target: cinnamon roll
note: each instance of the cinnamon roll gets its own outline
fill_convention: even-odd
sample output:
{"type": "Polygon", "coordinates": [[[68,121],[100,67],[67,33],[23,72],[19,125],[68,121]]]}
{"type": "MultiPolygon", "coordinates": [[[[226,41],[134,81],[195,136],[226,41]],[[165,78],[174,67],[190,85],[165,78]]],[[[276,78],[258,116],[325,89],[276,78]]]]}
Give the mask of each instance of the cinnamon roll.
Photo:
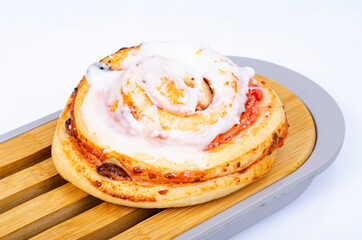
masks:
{"type": "Polygon", "coordinates": [[[251,68],[237,66],[229,59],[198,43],[151,42],[128,48],[123,48],[89,67],[85,75],[73,92],[59,119],[52,147],[53,160],[58,171],[66,179],[85,191],[108,202],[135,207],[153,208],[176,207],[197,204],[221,197],[237,190],[268,172],[272,166],[276,156],[275,149],[282,146],[288,131],[287,118],[281,102],[277,96],[251,68]]]}

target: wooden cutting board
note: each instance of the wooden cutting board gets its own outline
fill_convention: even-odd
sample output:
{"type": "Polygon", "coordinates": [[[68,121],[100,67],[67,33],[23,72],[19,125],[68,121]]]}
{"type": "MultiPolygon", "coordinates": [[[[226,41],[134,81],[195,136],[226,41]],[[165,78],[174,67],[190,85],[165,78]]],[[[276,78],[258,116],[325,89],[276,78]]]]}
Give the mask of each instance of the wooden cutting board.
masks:
{"type": "Polygon", "coordinates": [[[170,239],[175,237],[274,183],[290,174],[302,165],[308,158],[314,148],[316,136],[315,126],[311,115],[302,101],[286,88],[271,80],[265,79],[268,85],[272,87],[278,94],[285,106],[290,126],[289,135],[283,147],[278,150],[276,163],[269,173],[246,187],[232,194],[217,200],[195,206],[160,210],[131,208],[107,203],[93,197],[64,180],[57,172],[52,162],[50,148],[57,121],[52,121],[0,144],[0,238],[9,239],[68,239],[170,239]]]}

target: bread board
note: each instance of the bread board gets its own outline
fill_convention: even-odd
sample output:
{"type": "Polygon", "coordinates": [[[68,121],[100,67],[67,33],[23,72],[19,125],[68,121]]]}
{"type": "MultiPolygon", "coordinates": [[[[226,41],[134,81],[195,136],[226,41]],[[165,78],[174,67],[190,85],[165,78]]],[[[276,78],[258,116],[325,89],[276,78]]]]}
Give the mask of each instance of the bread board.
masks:
{"type": "Polygon", "coordinates": [[[247,58],[231,57],[234,62],[241,66],[251,66],[259,74],[274,80],[267,83],[276,91],[285,105],[290,125],[290,134],[283,147],[278,152],[277,162],[270,173],[238,192],[211,202],[190,207],[157,210],[129,208],[106,203],[89,195],[68,183],[57,174],[51,159],[50,148],[59,112],[53,114],[8,133],[0,136],[0,179],[3,188],[0,194],[0,238],[9,239],[91,239],[129,239],[133,238],[158,239],[197,239],[225,237],[225,232],[231,234],[241,230],[285,205],[300,195],[314,177],[328,166],[337,155],[342,144],[344,135],[344,124],[342,115],[337,105],[323,89],[301,75],[277,65],[247,58]],[[332,139],[322,134],[335,135],[334,141],[327,146],[325,142],[332,139]],[[323,111],[335,116],[332,121],[323,116],[323,111]],[[313,98],[321,102],[326,105],[314,104],[313,98]],[[334,133],[328,133],[332,128],[334,133]]]}

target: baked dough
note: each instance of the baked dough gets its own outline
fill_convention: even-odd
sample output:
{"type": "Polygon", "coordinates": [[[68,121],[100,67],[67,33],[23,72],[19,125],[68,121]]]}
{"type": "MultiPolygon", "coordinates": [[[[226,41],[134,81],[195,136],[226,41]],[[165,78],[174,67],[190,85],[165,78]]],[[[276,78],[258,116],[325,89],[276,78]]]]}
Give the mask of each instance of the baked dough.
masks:
{"type": "MultiPolygon", "coordinates": [[[[239,189],[268,172],[272,166],[276,157],[275,149],[282,146],[288,131],[288,124],[283,106],[276,94],[265,83],[262,76],[256,75],[248,81],[248,100],[245,104],[246,109],[241,115],[239,122],[226,131],[217,135],[201,152],[204,159],[201,165],[190,161],[175,161],[164,157],[150,161],[148,152],[133,155],[118,151],[99,141],[98,132],[92,132],[87,123],[86,115],[82,107],[91,86],[85,76],[81,81],[70,98],[60,117],[54,138],[52,149],[53,160],[58,171],[65,179],[92,195],[109,202],[133,207],[152,208],[178,207],[192,205],[212,200],[226,195],[239,189]],[[260,96],[251,104],[255,90],[260,96]]],[[[172,125],[176,118],[186,119],[181,127],[175,125],[181,131],[190,131],[202,121],[211,121],[212,117],[199,116],[192,118],[197,114],[175,114],[166,109],[162,109],[158,113],[172,125]]],[[[110,70],[116,71],[122,68],[122,61],[127,58],[131,51],[139,51],[140,46],[123,49],[99,62],[107,64],[110,70]]],[[[146,111],[149,103],[144,101],[138,104],[134,105],[139,99],[136,94],[146,94],[136,86],[133,95],[132,107],[137,108],[140,114],[146,111]]],[[[208,108],[213,99],[206,94],[199,101],[197,111],[203,111],[208,108]]],[[[166,94],[175,95],[174,89],[167,89],[166,94]]],[[[109,112],[120,106],[110,104],[109,112]]],[[[163,148],[150,144],[163,152],[163,148]]],[[[200,85],[201,91],[205,89],[204,85],[200,85]]],[[[231,79],[238,78],[230,74],[231,79]]]]}

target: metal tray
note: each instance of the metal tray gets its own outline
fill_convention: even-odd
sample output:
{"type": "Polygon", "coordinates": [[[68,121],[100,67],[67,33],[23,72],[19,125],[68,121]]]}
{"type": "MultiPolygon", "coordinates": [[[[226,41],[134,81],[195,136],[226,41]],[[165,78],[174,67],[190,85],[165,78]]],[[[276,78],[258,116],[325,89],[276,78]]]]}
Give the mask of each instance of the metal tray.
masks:
{"type": "MultiPolygon", "coordinates": [[[[179,240],[184,239],[223,239],[232,236],[283,207],[301,195],[315,177],[328,167],[336,158],[342,146],[345,132],[345,126],[342,113],[338,106],[328,93],[315,83],[307,78],[293,71],[278,65],[263,61],[254,59],[239,57],[230,57],[234,62],[240,66],[249,66],[254,68],[257,73],[273,80],[288,88],[302,100],[311,113],[315,122],[317,135],[315,147],[308,160],[298,169],[288,176],[239,203],[175,238],[179,240]]],[[[23,126],[0,136],[0,143],[55,119],[59,117],[61,110],[23,126]]]]}

